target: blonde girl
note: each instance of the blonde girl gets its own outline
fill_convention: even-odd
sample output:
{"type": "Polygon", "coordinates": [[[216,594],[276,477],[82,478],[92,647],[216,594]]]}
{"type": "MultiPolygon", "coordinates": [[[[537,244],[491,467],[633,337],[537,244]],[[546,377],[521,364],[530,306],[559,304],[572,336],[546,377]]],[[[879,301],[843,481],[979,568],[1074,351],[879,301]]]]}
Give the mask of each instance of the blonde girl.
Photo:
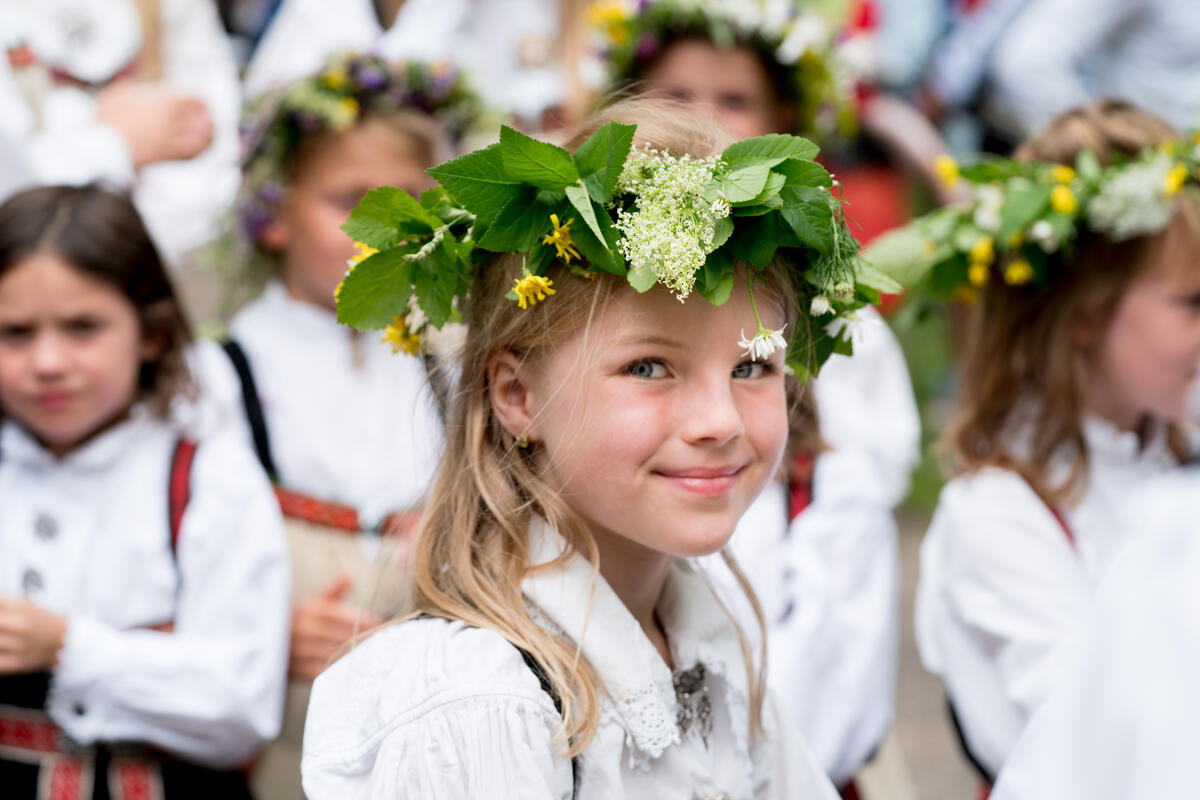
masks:
{"type": "MultiPolygon", "coordinates": [[[[816,338],[796,309],[817,287],[799,282],[804,270],[853,282],[852,246],[838,217],[828,217],[830,237],[804,247],[784,229],[757,236],[777,219],[757,202],[771,195],[761,165],[828,187],[801,140],[781,136],[723,150],[729,140],[708,124],[669,106],[631,101],[590,122],[570,143],[575,155],[504,130],[499,144],[431,171],[470,210],[478,243],[516,251],[472,262],[443,261],[443,274],[475,275],[459,308],[468,329],[460,360],[462,381],[448,420],[447,446],[413,555],[418,618],[380,631],[317,680],[308,721],[304,765],[305,789],[311,798],[423,796],[557,798],[834,797],[833,789],[765,692],[760,660],[688,559],[722,549],[740,517],[777,468],[788,433],[784,355],[799,367],[816,338]],[[526,178],[543,187],[528,194],[554,216],[531,222],[527,235],[507,221],[497,182],[522,195],[526,178]],[[600,230],[615,225],[611,251],[592,232],[589,210],[600,230]],[[741,193],[724,179],[758,173],[741,193]],[[727,260],[717,236],[749,261],[727,260]],[[774,237],[770,247],[750,255],[746,247],[774,237]],[[732,202],[759,219],[729,216],[732,202]]],[[[408,240],[353,270],[341,293],[342,310],[355,321],[378,296],[366,290],[407,250],[420,265],[427,243],[408,240]]],[[[443,211],[444,226],[411,210],[396,217],[410,230],[421,219],[430,240],[462,242],[457,212],[443,211]]],[[[832,195],[816,186],[797,194],[832,210],[832,195]]]]}

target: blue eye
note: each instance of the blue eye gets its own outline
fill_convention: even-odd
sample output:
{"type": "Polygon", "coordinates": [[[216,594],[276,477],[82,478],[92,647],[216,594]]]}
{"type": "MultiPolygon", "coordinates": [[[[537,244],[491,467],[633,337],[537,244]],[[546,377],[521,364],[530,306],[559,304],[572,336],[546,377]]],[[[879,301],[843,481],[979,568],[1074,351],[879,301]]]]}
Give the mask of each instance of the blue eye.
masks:
{"type": "Polygon", "coordinates": [[[646,379],[654,379],[667,377],[667,372],[665,364],[660,361],[649,359],[643,359],[632,363],[626,369],[627,373],[634,377],[646,379]]]}
{"type": "Polygon", "coordinates": [[[750,379],[762,377],[770,368],[769,364],[762,362],[747,361],[738,365],[732,372],[732,377],[740,379],[750,379]]]}

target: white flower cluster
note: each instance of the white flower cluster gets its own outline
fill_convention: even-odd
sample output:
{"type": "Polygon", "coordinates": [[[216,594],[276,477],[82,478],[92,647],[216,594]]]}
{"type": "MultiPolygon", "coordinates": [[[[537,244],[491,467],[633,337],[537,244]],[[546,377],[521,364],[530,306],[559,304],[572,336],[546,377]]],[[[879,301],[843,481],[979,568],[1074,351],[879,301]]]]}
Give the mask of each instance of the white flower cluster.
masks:
{"type": "Polygon", "coordinates": [[[999,231],[1001,224],[1001,210],[1004,200],[1004,192],[1000,187],[990,184],[982,184],[975,187],[974,191],[976,206],[973,218],[974,225],[981,230],[990,233],[999,231]]]}
{"type": "Polygon", "coordinates": [[[741,331],[741,338],[738,342],[739,347],[746,348],[743,357],[748,357],[756,361],[762,361],[766,359],[773,353],[778,350],[786,351],[788,345],[786,340],[783,336],[784,328],[776,330],[761,328],[754,337],[748,339],[745,335],[744,330],[741,331]]]}
{"type": "Polygon", "coordinates": [[[1170,220],[1174,207],[1172,198],[1165,196],[1164,185],[1168,172],[1172,169],[1173,161],[1168,155],[1161,154],[1151,161],[1133,164],[1120,170],[1102,185],[1087,207],[1087,219],[1090,227],[1116,241],[1156,232],[1162,230],[1170,220]]]}
{"type": "Polygon", "coordinates": [[[715,220],[730,214],[729,204],[720,199],[710,204],[702,197],[712,177],[717,160],[673,156],[647,147],[628,161],[618,180],[617,195],[627,193],[636,196],[635,204],[628,210],[619,210],[616,226],[623,236],[619,246],[631,270],[648,269],[681,300],[686,299],[694,284],[696,271],[704,265],[707,254],[713,249],[715,220]]]}

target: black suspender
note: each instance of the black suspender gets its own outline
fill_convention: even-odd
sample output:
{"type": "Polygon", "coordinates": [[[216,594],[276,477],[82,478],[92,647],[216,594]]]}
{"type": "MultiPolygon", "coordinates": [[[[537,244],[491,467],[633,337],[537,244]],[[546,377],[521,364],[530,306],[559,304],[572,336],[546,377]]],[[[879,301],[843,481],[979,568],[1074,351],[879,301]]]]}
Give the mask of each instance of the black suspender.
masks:
{"type": "Polygon", "coordinates": [[[261,464],[272,482],[278,482],[278,472],[273,461],[265,418],[257,389],[249,363],[244,351],[235,340],[231,339],[222,344],[222,348],[230,359],[241,385],[242,400],[247,420],[251,430],[255,450],[261,464]]]}

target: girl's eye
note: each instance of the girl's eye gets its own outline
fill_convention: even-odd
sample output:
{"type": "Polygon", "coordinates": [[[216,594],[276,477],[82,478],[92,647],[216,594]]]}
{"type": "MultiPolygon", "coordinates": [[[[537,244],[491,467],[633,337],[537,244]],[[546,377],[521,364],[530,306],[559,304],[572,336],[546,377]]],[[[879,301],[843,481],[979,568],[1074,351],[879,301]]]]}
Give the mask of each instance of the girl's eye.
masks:
{"type": "Polygon", "coordinates": [[[2,325],[0,328],[0,341],[13,344],[29,340],[33,334],[33,327],[25,325],[2,325]]]}
{"type": "Polygon", "coordinates": [[[660,361],[648,359],[644,359],[632,363],[626,369],[628,374],[634,377],[646,379],[654,379],[667,377],[667,370],[665,364],[660,361]]]}
{"type": "Polygon", "coordinates": [[[747,361],[736,366],[732,373],[732,377],[740,379],[752,379],[761,377],[771,369],[771,365],[765,362],[747,361]]]}
{"type": "Polygon", "coordinates": [[[68,332],[73,335],[79,337],[87,337],[93,335],[103,327],[103,322],[95,318],[85,317],[81,317],[67,321],[65,326],[68,332]]]}

